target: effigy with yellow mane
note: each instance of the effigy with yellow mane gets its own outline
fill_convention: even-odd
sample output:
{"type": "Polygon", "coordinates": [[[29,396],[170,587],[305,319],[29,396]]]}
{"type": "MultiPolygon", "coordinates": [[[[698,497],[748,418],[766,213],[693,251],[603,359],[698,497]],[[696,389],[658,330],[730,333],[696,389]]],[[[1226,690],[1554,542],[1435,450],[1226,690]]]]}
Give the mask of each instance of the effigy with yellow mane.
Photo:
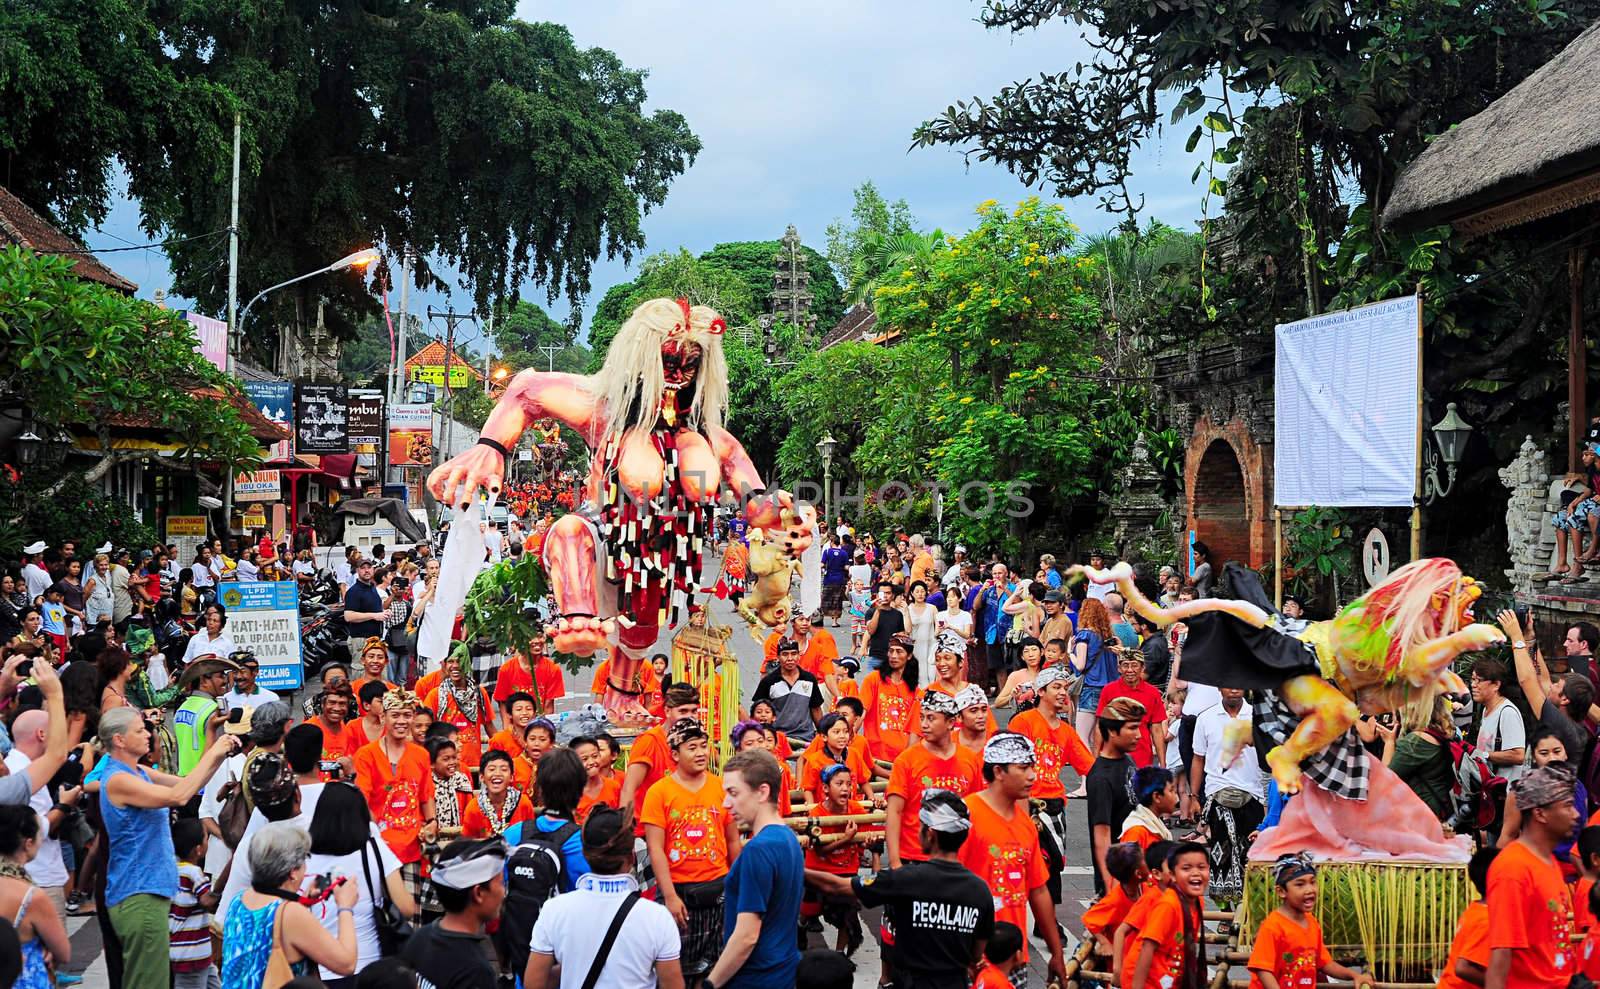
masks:
{"type": "MultiPolygon", "coordinates": [[[[1483,589],[1448,559],[1425,559],[1409,563],[1325,622],[1291,620],[1275,612],[1254,573],[1233,563],[1225,568],[1224,585],[1231,596],[1196,600],[1164,609],[1141,594],[1126,563],[1106,572],[1080,568],[1095,583],[1115,583],[1134,609],[1161,627],[1183,621],[1188,631],[1179,664],[1183,680],[1254,692],[1254,730],[1274,743],[1263,758],[1282,794],[1296,794],[1279,823],[1252,846],[1251,860],[1271,860],[1286,851],[1306,851],[1323,858],[1343,860],[1396,856],[1433,861],[1464,861],[1470,850],[1446,837],[1439,821],[1402,780],[1366,752],[1352,729],[1362,715],[1398,714],[1405,726],[1423,728],[1438,696],[1467,690],[1451,666],[1458,656],[1505,640],[1499,629],[1473,621],[1472,608],[1483,589]]],[[[1233,756],[1250,739],[1231,738],[1233,756]]]]}

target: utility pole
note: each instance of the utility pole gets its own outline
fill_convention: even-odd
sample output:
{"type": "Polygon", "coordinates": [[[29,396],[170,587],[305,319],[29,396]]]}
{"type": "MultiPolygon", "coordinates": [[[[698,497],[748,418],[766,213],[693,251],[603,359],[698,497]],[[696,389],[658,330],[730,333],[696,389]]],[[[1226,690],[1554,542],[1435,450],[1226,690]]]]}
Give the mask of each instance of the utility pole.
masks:
{"type": "Polygon", "coordinates": [[[428,319],[443,318],[446,322],[445,362],[443,378],[446,398],[444,415],[442,441],[438,446],[448,458],[453,424],[453,394],[451,386],[451,371],[456,359],[453,348],[456,327],[460,322],[467,321],[476,322],[476,315],[459,313],[448,310],[436,310],[430,305],[427,311],[428,319]]]}
{"type": "Polygon", "coordinates": [[[539,349],[547,354],[549,364],[547,369],[553,373],[553,360],[554,356],[565,348],[561,345],[547,344],[545,345],[540,345],[539,349]]]}
{"type": "Polygon", "coordinates": [[[484,372],[484,391],[485,395],[491,394],[493,385],[491,366],[494,340],[493,339],[493,332],[495,317],[495,312],[492,305],[485,337],[484,372]]]}
{"type": "Polygon", "coordinates": [[[408,298],[411,266],[414,256],[412,249],[408,246],[403,249],[400,294],[400,323],[398,331],[397,352],[394,365],[391,369],[391,381],[389,401],[391,406],[399,404],[404,396],[406,388],[404,368],[407,355],[407,335],[409,319],[408,298]]]}
{"type": "MultiPolygon", "coordinates": [[[[225,369],[228,375],[234,376],[237,318],[239,235],[239,184],[241,136],[241,116],[237,110],[234,116],[231,191],[231,208],[229,234],[229,264],[225,358],[225,369]]],[[[231,522],[233,506],[233,470],[229,467],[223,480],[224,537],[231,535],[231,522]]]]}

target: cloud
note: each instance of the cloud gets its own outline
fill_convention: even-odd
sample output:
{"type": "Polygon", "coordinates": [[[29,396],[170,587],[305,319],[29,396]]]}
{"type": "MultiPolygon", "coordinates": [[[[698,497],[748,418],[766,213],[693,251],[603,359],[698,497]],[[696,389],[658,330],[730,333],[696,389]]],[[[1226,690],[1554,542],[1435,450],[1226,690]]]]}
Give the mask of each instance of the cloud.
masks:
{"type": "MultiPolygon", "coordinates": [[[[517,17],[566,25],[578,46],[611,49],[629,66],[648,69],[649,105],[681,112],[705,146],[693,168],[671,185],[665,204],[645,219],[646,253],[682,246],[699,253],[719,242],[776,238],[792,223],[809,245],[822,249],[827,223],[848,213],[853,188],[870,178],[887,198],[906,198],[922,226],[956,232],[970,228],[975,204],[991,197],[1007,203],[1045,190],[1030,190],[999,166],[964,160],[956,148],[909,149],[913,128],[958,100],[991,96],[1005,85],[1046,71],[1058,73],[1093,54],[1078,28],[1059,21],[1019,34],[986,30],[974,20],[981,8],[975,0],[824,0],[790,5],[712,0],[695,3],[523,0],[517,17]]],[[[1147,194],[1147,215],[1187,227],[1199,217],[1201,188],[1188,180],[1197,157],[1181,152],[1181,137],[1169,132],[1161,145],[1136,154],[1134,191],[1147,194]]],[[[596,263],[589,312],[607,288],[632,276],[619,259],[596,263]]],[[[1066,204],[1074,220],[1087,230],[1105,229],[1112,222],[1092,200],[1066,204]]],[[[144,240],[130,221],[132,209],[118,209],[116,234],[144,240]]],[[[163,271],[140,280],[142,296],[167,283],[163,271]]],[[[413,312],[444,297],[412,293],[413,312]]],[[[522,295],[543,301],[543,288],[527,284],[522,295]]],[[[471,294],[454,292],[458,308],[471,294]]]]}

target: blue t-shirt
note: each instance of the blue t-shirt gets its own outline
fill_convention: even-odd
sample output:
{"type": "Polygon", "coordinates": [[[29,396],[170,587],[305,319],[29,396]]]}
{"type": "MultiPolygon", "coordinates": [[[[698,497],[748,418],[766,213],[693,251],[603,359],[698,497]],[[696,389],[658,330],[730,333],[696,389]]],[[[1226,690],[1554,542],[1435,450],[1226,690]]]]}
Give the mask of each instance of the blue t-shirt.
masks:
{"type": "Polygon", "coordinates": [[[1072,642],[1073,646],[1081,642],[1086,644],[1085,666],[1083,672],[1083,686],[1090,688],[1103,687],[1118,678],[1116,653],[1106,647],[1098,634],[1088,629],[1081,629],[1074,634],[1072,642]]]}
{"type": "Polygon", "coordinates": [[[823,572],[822,583],[829,586],[841,585],[846,582],[847,569],[850,564],[850,553],[843,548],[830,546],[821,553],[821,560],[823,572]]]}
{"type": "Polygon", "coordinates": [[[46,633],[59,636],[66,634],[65,620],[67,615],[64,603],[45,601],[40,604],[41,622],[41,630],[46,633]]]}
{"type": "Polygon", "coordinates": [[[725,879],[724,946],[733,932],[740,913],[753,913],[762,915],[761,933],[753,950],[740,970],[725,984],[730,989],[793,989],[799,959],[796,932],[803,890],[804,858],[793,831],[783,824],[764,826],[743,848],[725,879]]]}
{"type": "MultiPolygon", "coordinates": [[[[580,878],[591,871],[582,850],[582,831],[580,827],[563,842],[561,851],[565,860],[566,874],[562,892],[571,892],[580,878]]],[[[540,814],[532,823],[539,832],[547,834],[557,831],[568,822],[540,814]]],[[[521,843],[524,823],[519,822],[506,829],[502,836],[510,847],[521,843]]]]}

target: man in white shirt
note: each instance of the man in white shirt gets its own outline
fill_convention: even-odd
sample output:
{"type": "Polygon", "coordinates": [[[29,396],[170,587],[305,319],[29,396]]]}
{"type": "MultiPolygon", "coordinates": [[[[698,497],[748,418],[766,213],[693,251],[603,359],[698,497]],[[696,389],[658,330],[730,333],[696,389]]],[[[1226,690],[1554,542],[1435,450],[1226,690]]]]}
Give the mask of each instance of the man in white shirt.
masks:
{"type": "Polygon", "coordinates": [[[42,555],[46,547],[45,541],[37,541],[23,548],[24,567],[23,573],[29,605],[37,603],[53,581],[48,572],[42,567],[42,555]]]}
{"type": "Polygon", "coordinates": [[[941,579],[941,585],[948,588],[958,583],[967,557],[967,551],[964,545],[957,544],[953,550],[954,560],[941,579]]]}
{"type": "MultiPolygon", "coordinates": [[[[1107,594],[1115,590],[1115,585],[1109,583],[1101,584],[1090,581],[1086,588],[1086,598],[1103,601],[1107,594]]],[[[1105,570],[1106,563],[1103,553],[1096,550],[1090,552],[1089,567],[1096,570],[1105,570]]]]}
{"type": "MultiPolygon", "coordinates": [[[[61,916],[65,917],[65,886],[69,877],[64,861],[60,842],[54,834],[66,813],[66,806],[76,803],[81,787],[61,787],[61,802],[52,801],[48,787],[40,787],[31,794],[28,803],[39,817],[40,831],[37,855],[25,867],[29,877],[49,898],[61,916]]],[[[4,760],[8,774],[23,774],[36,758],[44,755],[49,718],[43,710],[35,709],[22,712],[12,726],[14,747],[4,760]]]]}
{"type": "Polygon", "coordinates": [[[355,582],[354,563],[360,556],[360,551],[358,547],[348,544],[345,548],[344,558],[334,564],[333,569],[334,576],[340,587],[342,600],[344,592],[355,582]]]}
{"type": "Polygon", "coordinates": [[[259,662],[253,654],[246,653],[238,660],[239,668],[234,674],[234,688],[223,695],[221,702],[223,707],[228,710],[239,708],[258,708],[265,704],[281,700],[275,692],[259,686],[256,682],[259,671],[259,662]]]}
{"type": "Polygon", "coordinates": [[[1251,836],[1265,817],[1264,792],[1258,758],[1253,742],[1251,710],[1243,704],[1243,691],[1232,688],[1219,688],[1222,702],[1197,716],[1193,739],[1194,757],[1190,772],[1192,790],[1205,796],[1204,817],[1211,839],[1207,849],[1212,865],[1210,893],[1214,899],[1237,899],[1242,895],[1245,861],[1251,836]],[[1236,756],[1230,749],[1243,742],[1236,756]]]}
{"type": "Polygon", "coordinates": [[[684,983],[679,960],[681,940],[676,921],[662,904],[638,898],[639,886],[633,875],[632,829],[624,827],[622,814],[610,807],[597,807],[587,820],[582,832],[583,854],[592,871],[579,878],[573,892],[553,898],[545,903],[531,933],[528,961],[523,976],[523,989],[583,989],[592,964],[602,965],[593,989],[636,989],[656,984],[661,989],[682,989],[684,983]],[[629,910],[609,952],[599,959],[600,946],[625,904],[629,910]],[[560,965],[559,983],[552,978],[555,966],[560,965]]]}

